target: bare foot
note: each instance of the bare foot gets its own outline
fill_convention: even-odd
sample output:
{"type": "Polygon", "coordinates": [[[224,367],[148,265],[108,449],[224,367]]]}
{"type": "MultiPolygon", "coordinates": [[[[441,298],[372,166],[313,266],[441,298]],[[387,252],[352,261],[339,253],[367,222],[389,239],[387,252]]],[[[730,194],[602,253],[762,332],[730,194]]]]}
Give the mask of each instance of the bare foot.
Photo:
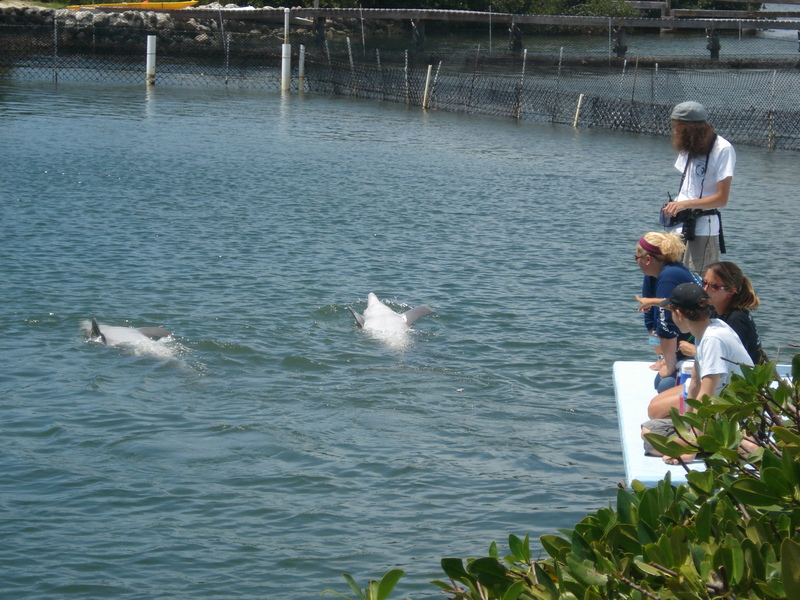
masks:
{"type": "Polygon", "coordinates": [[[679,459],[665,456],[664,455],[663,460],[666,464],[673,465],[679,465],[683,463],[688,464],[694,461],[696,454],[684,454],[679,457],[679,459]]]}

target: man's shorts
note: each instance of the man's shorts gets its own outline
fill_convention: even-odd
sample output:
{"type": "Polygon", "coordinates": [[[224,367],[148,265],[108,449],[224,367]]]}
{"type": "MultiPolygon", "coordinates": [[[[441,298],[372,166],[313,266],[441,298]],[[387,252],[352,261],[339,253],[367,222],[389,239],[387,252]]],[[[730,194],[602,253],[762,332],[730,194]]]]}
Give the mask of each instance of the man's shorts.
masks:
{"type": "MultiPolygon", "coordinates": [[[[663,418],[661,419],[652,419],[642,424],[642,428],[646,428],[652,433],[662,435],[668,438],[674,437],[677,433],[671,418],[663,418]]],[[[645,454],[659,456],[661,455],[652,445],[647,439],[643,438],[645,454]]]]}

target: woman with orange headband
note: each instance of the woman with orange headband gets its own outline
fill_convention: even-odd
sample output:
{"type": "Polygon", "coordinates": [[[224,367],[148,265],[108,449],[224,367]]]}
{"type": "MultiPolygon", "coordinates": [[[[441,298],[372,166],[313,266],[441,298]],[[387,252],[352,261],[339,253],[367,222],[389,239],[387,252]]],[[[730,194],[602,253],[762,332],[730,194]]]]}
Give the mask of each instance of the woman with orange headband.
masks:
{"type": "Polygon", "coordinates": [[[637,296],[647,330],[658,339],[662,357],[650,367],[657,372],[654,387],[660,392],[676,386],[677,364],[681,356],[679,352],[679,337],[688,340],[688,336],[682,334],[672,320],[670,312],[658,305],[663,299],[668,298],[675,287],[683,283],[693,282],[698,283],[695,277],[680,261],[686,248],[679,235],[665,232],[649,232],[638,241],[634,257],[644,276],[641,297],[637,296]]]}

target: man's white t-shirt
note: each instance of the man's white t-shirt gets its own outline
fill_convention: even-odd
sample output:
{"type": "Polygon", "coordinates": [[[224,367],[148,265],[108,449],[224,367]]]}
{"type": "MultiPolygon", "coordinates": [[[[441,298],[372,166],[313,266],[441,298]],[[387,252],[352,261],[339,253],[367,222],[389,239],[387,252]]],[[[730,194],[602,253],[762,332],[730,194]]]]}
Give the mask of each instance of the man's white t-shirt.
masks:
{"type": "Polygon", "coordinates": [[[708,375],[721,375],[719,383],[714,395],[718,394],[725,385],[730,381],[731,373],[741,374],[741,369],[738,363],[752,366],[753,362],[743,345],[737,333],[726,323],[719,319],[711,319],[711,323],[706,329],[696,348],[696,364],[701,378],[708,375]]]}
{"type": "MultiPolygon", "coordinates": [[[[706,154],[693,158],[687,168],[688,152],[680,152],[674,167],[682,173],[686,167],[686,175],[678,195],[675,200],[682,201],[707,197],[717,193],[717,183],[733,175],[736,161],[735,150],[729,141],[718,135],[708,159],[708,165],[706,169],[706,154]]],[[[695,234],[699,236],[714,236],[719,235],[719,218],[714,214],[697,218],[695,234]]],[[[668,229],[679,234],[682,230],[682,224],[668,229]]]]}

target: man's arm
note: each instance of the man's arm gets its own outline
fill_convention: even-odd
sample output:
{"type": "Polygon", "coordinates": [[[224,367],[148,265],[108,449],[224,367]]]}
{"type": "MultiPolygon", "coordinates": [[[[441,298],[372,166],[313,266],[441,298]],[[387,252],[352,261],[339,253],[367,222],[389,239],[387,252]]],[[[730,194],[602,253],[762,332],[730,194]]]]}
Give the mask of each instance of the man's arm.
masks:
{"type": "Polygon", "coordinates": [[[700,209],[704,210],[723,207],[727,205],[732,179],[732,175],[722,180],[717,183],[716,193],[703,198],[667,203],[663,210],[668,216],[675,216],[677,213],[687,209],[700,209]]]}

